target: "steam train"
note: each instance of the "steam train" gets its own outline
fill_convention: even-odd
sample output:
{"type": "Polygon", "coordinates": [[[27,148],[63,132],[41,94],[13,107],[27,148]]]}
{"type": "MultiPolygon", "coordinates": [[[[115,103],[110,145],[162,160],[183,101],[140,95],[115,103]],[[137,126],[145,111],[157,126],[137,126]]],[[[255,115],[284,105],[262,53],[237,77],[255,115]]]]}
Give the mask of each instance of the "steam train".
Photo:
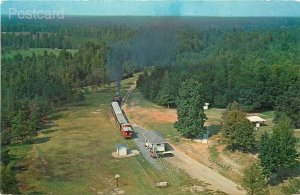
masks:
{"type": "Polygon", "coordinates": [[[120,95],[118,94],[120,93],[117,93],[113,100],[113,102],[117,102],[121,108],[122,99],[120,95]]]}
{"type": "Polygon", "coordinates": [[[131,139],[133,135],[133,130],[131,124],[129,123],[124,115],[123,111],[121,109],[121,102],[119,101],[121,97],[119,95],[119,99],[118,96],[117,98],[118,94],[114,99],[112,103],[111,104],[112,112],[117,123],[123,136],[126,138],[127,138],[131,139]]]}

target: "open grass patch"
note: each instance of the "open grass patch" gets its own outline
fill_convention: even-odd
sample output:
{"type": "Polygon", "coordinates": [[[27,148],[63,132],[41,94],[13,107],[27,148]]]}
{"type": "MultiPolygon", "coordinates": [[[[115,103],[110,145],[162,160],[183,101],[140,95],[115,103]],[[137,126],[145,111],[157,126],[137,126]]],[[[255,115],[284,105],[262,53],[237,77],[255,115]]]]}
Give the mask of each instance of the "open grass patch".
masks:
{"type": "MultiPolygon", "coordinates": [[[[114,91],[113,87],[107,88],[102,87],[92,91],[85,95],[84,106],[64,106],[51,114],[51,123],[56,125],[49,126],[36,137],[36,141],[31,144],[17,144],[11,146],[11,155],[15,157],[15,164],[23,168],[16,174],[20,185],[20,192],[28,194],[98,194],[96,193],[110,194],[114,193],[116,185],[114,177],[116,173],[121,175],[119,188],[127,194],[192,194],[189,192],[182,192],[182,186],[177,185],[172,176],[162,171],[158,171],[153,167],[141,156],[137,156],[125,159],[114,159],[111,154],[115,151],[115,143],[126,143],[132,150],[137,148],[133,140],[125,140],[114,121],[110,112],[110,103],[114,95],[114,91]],[[154,186],[156,181],[166,181],[170,184],[168,188],[161,189],[154,186]]],[[[184,177],[185,183],[192,185],[194,180],[188,177],[184,177]]],[[[133,81],[132,79],[124,81],[124,86],[128,87],[133,81]]]]}

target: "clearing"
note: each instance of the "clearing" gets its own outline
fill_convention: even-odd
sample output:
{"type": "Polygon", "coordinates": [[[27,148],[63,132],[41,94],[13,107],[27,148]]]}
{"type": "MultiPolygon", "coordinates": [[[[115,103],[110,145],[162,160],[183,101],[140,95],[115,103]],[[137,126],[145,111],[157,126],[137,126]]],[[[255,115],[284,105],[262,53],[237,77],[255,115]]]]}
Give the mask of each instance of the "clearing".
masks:
{"type": "MultiPolygon", "coordinates": [[[[111,154],[115,149],[115,143],[124,143],[128,145],[130,149],[137,149],[133,140],[125,140],[118,129],[112,116],[110,109],[110,103],[114,95],[114,87],[108,88],[100,88],[93,91],[89,88],[85,89],[86,100],[76,105],[67,105],[58,109],[49,116],[52,124],[48,124],[48,128],[43,129],[36,138],[33,144],[15,144],[10,147],[10,154],[14,157],[13,162],[17,167],[17,178],[19,183],[19,187],[22,194],[115,194],[189,194],[203,192],[208,195],[210,192],[202,182],[193,179],[183,172],[175,167],[162,165],[164,166],[163,170],[159,171],[140,155],[134,157],[122,159],[114,159],[111,154]],[[155,183],[159,181],[168,181],[168,187],[162,189],[155,187],[155,183]],[[119,180],[119,188],[116,188],[115,173],[121,176],[119,180]]],[[[122,94],[125,94],[136,78],[133,78],[122,81],[122,94]]]]}

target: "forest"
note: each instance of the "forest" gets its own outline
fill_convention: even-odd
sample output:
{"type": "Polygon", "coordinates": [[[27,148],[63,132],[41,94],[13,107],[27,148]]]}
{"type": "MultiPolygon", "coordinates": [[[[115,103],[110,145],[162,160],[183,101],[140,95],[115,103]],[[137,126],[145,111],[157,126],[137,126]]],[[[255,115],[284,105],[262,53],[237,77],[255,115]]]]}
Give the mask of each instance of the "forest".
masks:
{"type": "MultiPolygon", "coordinates": [[[[109,17],[68,17],[59,23],[54,21],[22,20],[11,20],[2,16],[1,41],[2,45],[1,58],[2,65],[1,78],[1,106],[2,110],[1,119],[1,168],[9,177],[10,169],[9,145],[15,143],[30,142],[47,118],[47,114],[60,105],[79,102],[85,98],[82,92],[83,87],[108,85],[113,81],[119,81],[124,73],[143,72],[138,81],[138,86],[144,97],[163,106],[175,107],[181,84],[191,78],[197,83],[201,83],[201,99],[215,107],[225,108],[230,102],[237,101],[245,111],[276,110],[275,120],[283,115],[289,117],[295,127],[300,128],[300,36],[300,18],[201,18],[193,17],[182,18],[172,17],[152,18],[142,17],[138,18],[130,17],[119,18],[109,17]],[[39,55],[34,53],[30,56],[23,56],[20,52],[32,48],[45,48],[44,53],[39,55]],[[53,53],[48,49],[57,49],[59,53],[53,53]],[[66,49],[75,49],[76,53],[71,53],[66,49]],[[7,56],[12,52],[18,52],[12,57],[7,56]]],[[[12,188],[7,184],[6,188],[12,188]]]]}
{"type": "Polygon", "coordinates": [[[238,101],[246,111],[276,110],[276,116],[284,114],[291,118],[295,127],[300,127],[300,106],[300,69],[299,62],[300,42],[299,37],[300,29],[299,28],[283,28],[253,31],[247,31],[240,29],[235,29],[224,32],[199,32],[188,29],[182,33],[179,45],[179,52],[176,57],[176,66],[171,66],[155,68],[148,68],[144,70],[144,74],[139,78],[139,86],[144,96],[145,97],[164,106],[175,106],[175,101],[178,95],[178,90],[181,83],[189,78],[193,78],[201,83],[204,87],[205,101],[210,103],[215,107],[225,108],[228,104],[234,101],[238,101]]]}

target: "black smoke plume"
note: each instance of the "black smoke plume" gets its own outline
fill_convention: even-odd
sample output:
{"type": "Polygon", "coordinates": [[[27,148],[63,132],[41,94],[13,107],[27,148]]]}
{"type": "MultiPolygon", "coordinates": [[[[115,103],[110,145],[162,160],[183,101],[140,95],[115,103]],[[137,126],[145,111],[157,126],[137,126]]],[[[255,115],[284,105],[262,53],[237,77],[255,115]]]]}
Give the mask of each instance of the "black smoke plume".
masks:
{"type": "Polygon", "coordinates": [[[128,44],[128,42],[120,41],[121,42],[117,42],[111,45],[110,50],[108,56],[108,69],[110,73],[110,77],[112,81],[115,81],[116,87],[116,92],[119,93],[120,91],[120,81],[122,80],[123,70],[123,66],[130,58],[130,52],[128,44]]]}
{"type": "Polygon", "coordinates": [[[124,67],[125,63],[131,63],[135,70],[142,70],[143,67],[148,66],[159,66],[174,65],[176,58],[178,41],[176,33],[176,27],[169,24],[159,23],[148,27],[140,28],[134,37],[127,41],[120,41],[116,42],[110,46],[110,50],[108,56],[108,69],[110,72],[110,76],[111,80],[116,81],[116,89],[118,93],[120,89],[120,82],[122,78],[124,71],[124,67]]]}

